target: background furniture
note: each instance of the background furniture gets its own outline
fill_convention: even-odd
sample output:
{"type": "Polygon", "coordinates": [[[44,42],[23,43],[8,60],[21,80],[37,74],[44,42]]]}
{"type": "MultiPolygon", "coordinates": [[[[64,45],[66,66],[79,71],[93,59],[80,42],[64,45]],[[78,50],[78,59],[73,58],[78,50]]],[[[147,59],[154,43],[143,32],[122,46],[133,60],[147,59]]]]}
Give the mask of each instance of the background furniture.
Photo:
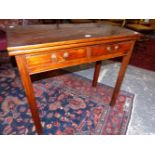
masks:
{"type": "Polygon", "coordinates": [[[7,56],[8,54],[6,51],[7,45],[6,30],[7,27],[9,26],[13,26],[22,24],[22,20],[18,19],[0,19],[0,64],[9,62],[10,60],[11,59],[7,56]]]}
{"type": "Polygon", "coordinates": [[[0,30],[0,51],[5,50],[6,50],[7,44],[6,38],[6,34],[4,30],[0,30]]]}
{"type": "Polygon", "coordinates": [[[140,19],[138,20],[126,20],[125,28],[126,27],[132,29],[139,32],[146,33],[146,34],[150,32],[154,32],[155,30],[155,21],[150,19],[151,20],[146,20],[140,19]]]}
{"type": "MultiPolygon", "coordinates": [[[[7,27],[11,26],[24,25],[39,24],[40,21],[37,19],[0,19],[0,64],[4,63],[8,63],[10,61],[10,57],[8,57],[7,48],[7,44],[6,31],[7,27]]],[[[11,61],[13,66],[17,66],[16,65],[14,58],[12,56],[11,61]]]]}
{"type": "Polygon", "coordinates": [[[0,64],[5,63],[3,62],[8,62],[9,61],[9,57],[7,56],[7,52],[5,51],[7,46],[6,34],[4,30],[0,30],[0,64]]]}
{"type": "Polygon", "coordinates": [[[152,39],[151,37],[152,33],[153,35],[155,31],[155,20],[151,19],[148,20],[142,19],[137,20],[139,19],[134,20],[132,19],[133,20],[129,19],[131,20],[126,20],[125,28],[126,27],[130,29],[134,30],[143,34],[143,38],[142,36],[140,40],[138,40],[138,43],[137,41],[136,46],[137,50],[135,51],[146,50],[147,50],[145,45],[152,39]]]}
{"type": "Polygon", "coordinates": [[[124,27],[126,22],[126,19],[105,19],[102,21],[105,21],[112,25],[114,25],[124,27]]]}

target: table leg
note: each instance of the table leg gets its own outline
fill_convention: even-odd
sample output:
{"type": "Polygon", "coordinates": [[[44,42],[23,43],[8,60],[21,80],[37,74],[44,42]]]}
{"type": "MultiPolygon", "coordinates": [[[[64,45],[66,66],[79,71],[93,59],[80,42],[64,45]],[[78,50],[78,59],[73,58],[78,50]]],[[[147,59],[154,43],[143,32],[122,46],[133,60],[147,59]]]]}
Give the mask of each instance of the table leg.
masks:
{"type": "Polygon", "coordinates": [[[39,113],[37,107],[34,94],[33,87],[30,76],[28,72],[28,70],[26,66],[26,61],[24,56],[20,55],[18,56],[16,56],[17,65],[19,70],[23,86],[24,89],[27,97],[30,109],[32,115],[32,119],[33,118],[37,133],[40,134],[44,133],[42,131],[42,129],[41,122],[39,117],[39,113]]]}
{"type": "Polygon", "coordinates": [[[95,65],[94,77],[93,78],[92,86],[95,87],[97,86],[98,79],[99,75],[102,62],[103,61],[97,61],[95,65]]]}
{"type": "Polygon", "coordinates": [[[126,55],[124,56],[123,57],[121,65],[118,76],[114,89],[110,104],[110,106],[114,106],[118,95],[119,93],[122,82],[123,79],[128,65],[132,52],[134,46],[134,42],[131,50],[132,51],[128,51],[130,52],[126,55]]]}

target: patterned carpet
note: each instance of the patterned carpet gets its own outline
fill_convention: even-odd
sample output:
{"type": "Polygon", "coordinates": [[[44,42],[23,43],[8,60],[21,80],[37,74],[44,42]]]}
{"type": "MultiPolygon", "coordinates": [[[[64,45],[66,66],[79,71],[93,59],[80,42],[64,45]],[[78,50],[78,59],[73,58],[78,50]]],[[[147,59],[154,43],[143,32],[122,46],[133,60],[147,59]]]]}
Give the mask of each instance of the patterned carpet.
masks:
{"type": "MultiPolygon", "coordinates": [[[[64,71],[60,70],[56,72],[52,72],[53,76],[50,78],[46,78],[33,82],[35,94],[37,101],[37,106],[38,106],[42,123],[44,134],[52,134],[61,135],[66,134],[77,135],[116,135],[125,134],[127,129],[131,114],[134,95],[127,92],[121,91],[115,106],[112,109],[108,104],[110,100],[113,88],[102,84],[98,84],[96,88],[91,87],[91,81],[78,75],[64,71]]],[[[11,65],[4,65],[0,67],[0,134],[13,134],[15,135],[28,134],[32,135],[36,133],[35,129],[31,115],[23,89],[21,83],[17,70],[12,68],[11,65]]],[[[37,76],[40,78],[42,76],[37,76]]]]}

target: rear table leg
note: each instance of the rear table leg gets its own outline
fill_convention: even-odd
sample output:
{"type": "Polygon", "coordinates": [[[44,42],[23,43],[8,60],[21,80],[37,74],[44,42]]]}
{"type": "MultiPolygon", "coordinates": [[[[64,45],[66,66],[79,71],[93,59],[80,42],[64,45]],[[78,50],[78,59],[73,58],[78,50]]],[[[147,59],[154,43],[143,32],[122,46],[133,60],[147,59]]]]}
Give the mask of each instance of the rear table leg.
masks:
{"type": "Polygon", "coordinates": [[[97,61],[95,65],[95,70],[92,84],[93,87],[96,87],[97,85],[99,75],[102,62],[103,61],[97,61]]]}

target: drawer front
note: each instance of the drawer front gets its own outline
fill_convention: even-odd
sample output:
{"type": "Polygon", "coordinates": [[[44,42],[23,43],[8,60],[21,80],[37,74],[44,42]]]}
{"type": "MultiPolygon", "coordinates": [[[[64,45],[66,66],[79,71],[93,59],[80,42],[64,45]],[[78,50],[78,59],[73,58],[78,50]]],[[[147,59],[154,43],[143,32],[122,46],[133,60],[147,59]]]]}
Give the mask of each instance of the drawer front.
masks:
{"type": "Polygon", "coordinates": [[[48,51],[43,52],[40,54],[32,54],[26,55],[27,64],[30,74],[42,72],[48,70],[56,69],[70,66],[77,65],[85,63],[108,59],[121,56],[126,55],[129,50],[131,49],[133,42],[121,42],[123,43],[106,44],[96,45],[85,47],[73,49],[69,49],[56,51],[51,51],[53,52],[48,51]]]}
{"type": "Polygon", "coordinates": [[[87,56],[86,48],[81,48],[79,49],[73,49],[57,51],[50,52],[43,54],[38,54],[30,55],[26,56],[28,66],[32,67],[35,66],[40,66],[50,64],[54,64],[52,65],[57,64],[64,63],[69,61],[76,60],[83,58],[86,58],[87,56]]]}
{"type": "Polygon", "coordinates": [[[92,47],[92,52],[91,56],[93,57],[105,55],[110,54],[115,54],[119,53],[126,54],[131,48],[133,43],[131,42],[125,42],[121,43],[117,43],[104,45],[97,45],[92,47]]]}

